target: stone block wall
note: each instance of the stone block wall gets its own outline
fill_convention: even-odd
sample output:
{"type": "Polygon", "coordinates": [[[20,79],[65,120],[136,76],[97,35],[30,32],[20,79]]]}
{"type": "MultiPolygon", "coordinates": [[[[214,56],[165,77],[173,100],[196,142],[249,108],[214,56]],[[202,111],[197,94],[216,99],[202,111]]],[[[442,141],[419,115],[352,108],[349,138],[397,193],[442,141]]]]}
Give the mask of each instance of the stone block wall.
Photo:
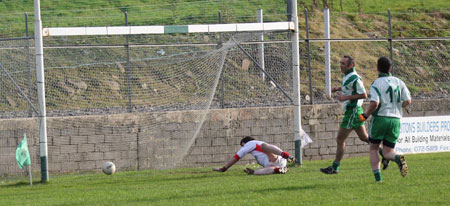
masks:
{"type": "MultiPolygon", "coordinates": [[[[119,170],[163,169],[183,167],[209,167],[223,164],[229,160],[240,147],[239,142],[242,137],[249,135],[254,136],[258,139],[274,144],[289,152],[294,154],[292,107],[262,107],[260,108],[240,108],[212,110],[207,114],[204,123],[202,120],[203,114],[197,111],[154,112],[91,116],[60,117],[48,118],[48,141],[49,169],[50,173],[99,171],[104,161],[113,161],[119,170]],[[202,128],[197,127],[203,122],[202,128]],[[192,138],[197,133],[196,137],[192,138]]],[[[343,113],[338,104],[328,104],[324,105],[302,105],[302,128],[314,141],[303,149],[303,160],[334,159],[336,147],[335,139],[343,113]]],[[[32,159],[32,171],[40,172],[39,143],[37,119],[1,119],[0,124],[0,175],[13,175],[19,173],[15,159],[15,148],[26,132],[32,159]]],[[[438,99],[425,101],[414,101],[404,112],[404,117],[450,115],[449,99],[438,99]]],[[[368,145],[360,141],[353,131],[346,141],[347,148],[344,158],[356,156],[368,155],[368,145]]],[[[255,162],[252,155],[248,155],[238,163],[243,164],[255,162]]]]}

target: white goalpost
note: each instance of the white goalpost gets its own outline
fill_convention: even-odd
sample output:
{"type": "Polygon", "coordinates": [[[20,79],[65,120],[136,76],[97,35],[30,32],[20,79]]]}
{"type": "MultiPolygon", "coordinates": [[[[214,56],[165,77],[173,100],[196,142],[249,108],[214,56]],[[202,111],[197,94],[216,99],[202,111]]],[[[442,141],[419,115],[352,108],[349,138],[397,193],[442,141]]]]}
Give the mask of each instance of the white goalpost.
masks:
{"type": "Polygon", "coordinates": [[[249,23],[227,24],[216,24],[194,25],[181,25],[159,26],[120,26],[98,27],[70,27],[48,28],[43,28],[43,36],[47,37],[52,36],[73,36],[96,35],[128,35],[151,34],[161,34],[184,33],[207,33],[230,32],[237,32],[278,31],[286,31],[288,30],[295,31],[295,22],[271,22],[269,23],[249,23]]]}
{"type": "Polygon", "coordinates": [[[47,133],[46,106],[45,95],[45,88],[44,67],[43,44],[42,26],[40,8],[40,0],[34,0],[35,24],[35,33],[36,71],[37,85],[38,93],[39,115],[39,120],[40,124],[39,131],[40,158],[41,164],[41,181],[46,183],[49,179],[48,164],[48,156],[47,133]]]}
{"type": "Polygon", "coordinates": [[[293,87],[293,93],[294,101],[293,99],[294,111],[294,133],[295,151],[295,155],[298,164],[302,165],[302,150],[301,152],[302,144],[302,140],[310,139],[305,137],[305,133],[301,127],[301,107],[300,84],[300,64],[299,45],[298,22],[297,0],[290,0],[291,6],[288,2],[288,7],[290,7],[292,12],[292,21],[294,22],[295,28],[291,34],[292,48],[292,65],[293,87]]]}
{"type": "MultiPolygon", "coordinates": [[[[292,101],[293,109],[295,152],[298,164],[302,164],[301,153],[302,141],[305,141],[305,134],[301,126],[299,48],[297,0],[288,0],[293,17],[287,22],[274,22],[156,26],[126,26],[41,28],[39,0],[35,0],[36,32],[36,64],[39,99],[40,134],[40,149],[42,181],[49,181],[47,142],[47,110],[54,113],[77,109],[80,113],[106,111],[116,114],[120,113],[120,109],[126,106],[128,98],[133,97],[133,105],[137,114],[141,111],[164,111],[180,108],[191,110],[203,110],[200,114],[191,114],[192,126],[167,124],[167,119],[174,118],[168,114],[156,114],[150,117],[136,115],[138,120],[132,122],[125,119],[123,125],[139,122],[138,131],[148,136],[131,136],[124,138],[136,139],[138,145],[125,144],[119,140],[115,141],[115,132],[125,129],[93,121],[76,124],[74,128],[85,126],[91,129],[68,131],[63,127],[64,121],[49,121],[51,137],[66,133],[70,140],[57,140],[53,137],[52,141],[81,141],[74,138],[85,135],[95,135],[98,139],[87,139],[82,141],[102,141],[107,144],[108,148],[101,147],[92,149],[78,148],[93,153],[100,151],[116,155],[136,155],[126,151],[137,149],[137,168],[151,168],[149,161],[161,161],[168,168],[173,168],[179,161],[171,162],[155,153],[148,154],[141,150],[148,150],[175,155],[177,151],[183,151],[178,159],[182,160],[196,139],[218,88],[219,78],[223,77],[224,67],[232,67],[246,76],[251,70],[245,61],[250,61],[258,74],[265,73],[264,78],[277,86],[281,91],[279,96],[286,96],[292,101]],[[130,63],[122,59],[123,46],[92,46],[74,47],[70,46],[43,48],[43,38],[88,37],[95,37],[97,41],[107,41],[118,36],[134,36],[140,41],[152,35],[182,34],[197,35],[213,35],[217,33],[230,34],[230,40],[218,49],[213,45],[182,45],[184,46],[137,44],[126,48],[133,52],[130,63]],[[285,64],[291,66],[292,81],[290,91],[283,91],[283,85],[276,84],[276,78],[269,75],[270,71],[265,71],[251,55],[257,53],[262,44],[258,32],[278,36],[277,32],[289,32],[289,41],[282,41],[274,43],[264,43],[264,53],[282,54],[285,45],[290,45],[290,53],[276,58],[277,64],[285,64]],[[47,87],[58,90],[49,91],[47,103],[51,105],[50,109],[46,108],[44,73],[44,55],[49,58],[45,74],[50,78],[47,87]],[[126,89],[141,89],[126,96],[126,89]],[[62,103],[61,99],[71,99],[64,107],[59,107],[62,103]],[[89,89],[99,95],[89,97],[89,89]],[[111,148],[123,151],[119,154],[112,152],[111,148]],[[157,146],[147,144],[151,141],[158,141],[157,146]],[[149,57],[149,53],[156,53],[159,57],[149,57]],[[236,54],[240,49],[246,55],[236,54]],[[243,46],[253,51],[247,53],[243,46]],[[172,132],[172,128],[178,128],[178,132],[172,132]],[[170,139],[161,139],[165,136],[170,136],[170,139]],[[162,122],[153,125],[156,120],[162,122]],[[110,135],[100,134],[105,131],[110,135]],[[243,62],[238,67],[237,62],[243,62]],[[291,99],[287,93],[293,95],[291,99]]],[[[266,86],[263,80],[259,89],[264,90],[266,86]]],[[[65,39],[58,39],[54,41],[65,41],[65,39]]],[[[269,57],[265,61],[272,61],[269,57]]]]}

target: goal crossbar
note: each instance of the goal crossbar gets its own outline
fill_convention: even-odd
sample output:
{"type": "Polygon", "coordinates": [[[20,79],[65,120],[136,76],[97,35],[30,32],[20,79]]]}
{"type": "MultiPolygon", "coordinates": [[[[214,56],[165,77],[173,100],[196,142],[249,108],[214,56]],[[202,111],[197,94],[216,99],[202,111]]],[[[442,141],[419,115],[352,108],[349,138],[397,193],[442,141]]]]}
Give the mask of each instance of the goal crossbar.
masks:
{"type": "Polygon", "coordinates": [[[294,31],[295,27],[294,22],[271,22],[267,23],[247,23],[225,24],[209,24],[187,25],[150,26],[117,26],[95,27],[63,27],[43,28],[43,36],[47,37],[52,36],[72,36],[95,35],[127,35],[150,34],[186,33],[198,33],[221,32],[238,32],[261,31],[294,31]]]}

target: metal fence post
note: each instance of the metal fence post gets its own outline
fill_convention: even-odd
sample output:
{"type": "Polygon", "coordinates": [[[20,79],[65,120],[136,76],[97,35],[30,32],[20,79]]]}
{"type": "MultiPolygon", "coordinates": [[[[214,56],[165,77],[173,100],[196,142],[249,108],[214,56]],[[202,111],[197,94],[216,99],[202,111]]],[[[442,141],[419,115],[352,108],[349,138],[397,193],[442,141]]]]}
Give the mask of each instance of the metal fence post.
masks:
{"type": "MultiPolygon", "coordinates": [[[[259,59],[262,70],[265,70],[265,66],[264,51],[264,42],[263,44],[264,38],[264,34],[262,31],[259,35],[258,33],[258,41],[260,41],[260,43],[258,43],[258,47],[259,59]]],[[[260,7],[257,11],[257,22],[259,23],[263,23],[263,11],[260,7]]],[[[262,71],[261,73],[262,81],[265,82],[265,75],[262,71]]]]}
{"type": "Polygon", "coordinates": [[[309,31],[308,16],[308,12],[306,7],[305,9],[305,23],[306,37],[307,51],[308,63],[309,81],[310,100],[310,104],[313,104],[313,97],[312,84],[311,59],[310,45],[309,36],[309,31]]]}
{"type": "MultiPolygon", "coordinates": [[[[31,80],[31,66],[30,61],[31,63],[30,56],[29,45],[29,41],[28,38],[25,42],[25,49],[26,61],[28,69],[28,90],[27,94],[29,99],[30,99],[32,89],[31,80]]],[[[28,21],[28,17],[27,13],[24,14],[25,18],[25,36],[27,37],[29,36],[28,21]]],[[[33,110],[30,105],[29,113],[28,116],[32,118],[33,110]]]]}
{"type": "MultiPolygon", "coordinates": [[[[224,88],[225,84],[224,79],[224,70],[222,67],[221,76],[221,87],[220,100],[221,108],[224,108],[224,88]]],[[[219,42],[218,47],[221,48],[222,46],[222,36],[219,32],[219,42]]],[[[222,20],[221,11],[218,11],[219,24],[222,24],[222,20]]]]}
{"type": "Polygon", "coordinates": [[[287,21],[292,21],[292,4],[291,0],[286,0],[287,8],[287,21]]]}
{"type": "Polygon", "coordinates": [[[388,18],[389,34],[389,39],[388,39],[390,46],[390,58],[392,62],[392,68],[391,73],[393,73],[394,69],[393,51],[392,36],[391,18],[391,13],[389,8],[388,11],[388,18]]]}
{"type": "MultiPolygon", "coordinates": [[[[128,106],[128,112],[132,112],[132,98],[131,79],[131,74],[130,61],[129,40],[129,36],[127,35],[125,35],[126,41],[125,46],[126,50],[127,74],[128,92],[129,99],[128,106]]],[[[125,26],[128,26],[128,15],[126,10],[124,11],[125,19],[125,26]]]]}
{"type": "MultiPolygon", "coordinates": [[[[330,59],[330,55],[331,51],[330,46],[330,41],[328,40],[324,42],[325,46],[324,50],[325,54],[325,92],[328,98],[331,99],[331,76],[330,59]]],[[[324,38],[326,39],[330,39],[330,16],[329,9],[325,7],[324,12],[324,38]]]]}

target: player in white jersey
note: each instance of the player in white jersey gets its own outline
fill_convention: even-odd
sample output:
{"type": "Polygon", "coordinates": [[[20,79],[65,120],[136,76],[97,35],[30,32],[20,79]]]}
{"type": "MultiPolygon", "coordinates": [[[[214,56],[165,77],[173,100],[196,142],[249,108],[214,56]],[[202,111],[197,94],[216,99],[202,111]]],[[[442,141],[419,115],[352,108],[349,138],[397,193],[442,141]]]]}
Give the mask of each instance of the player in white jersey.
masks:
{"type": "Polygon", "coordinates": [[[411,98],[410,93],[404,82],[398,78],[391,75],[392,63],[387,57],[380,57],[377,62],[377,69],[379,73],[379,77],[372,84],[370,88],[370,104],[369,108],[365,113],[360,116],[361,120],[366,120],[371,114],[372,116],[369,127],[370,140],[370,162],[376,181],[379,182],[382,180],[380,169],[380,159],[378,155],[378,150],[382,141],[383,144],[383,150],[382,152],[385,159],[389,160],[393,160],[398,164],[401,174],[403,177],[407,175],[408,169],[404,156],[396,154],[394,149],[400,132],[400,119],[402,116],[402,109],[411,103],[411,98]]]}
{"type": "Polygon", "coordinates": [[[257,140],[251,136],[247,136],[242,139],[240,143],[242,147],[224,167],[220,168],[213,168],[213,171],[224,172],[247,154],[250,153],[254,156],[257,161],[264,168],[257,170],[247,168],[243,171],[250,175],[255,175],[278,174],[283,174],[287,172],[286,161],[295,162],[295,158],[288,153],[283,151],[279,148],[274,145],[266,143],[262,141],[257,140]]]}
{"type": "Polygon", "coordinates": [[[341,91],[341,94],[337,97],[339,101],[343,102],[344,117],[341,123],[336,139],[337,144],[335,161],[334,159],[332,165],[326,168],[321,168],[320,171],[326,174],[336,174],[339,172],[340,164],[344,154],[345,148],[345,140],[354,129],[361,141],[368,142],[368,135],[364,126],[364,121],[359,120],[359,116],[363,113],[362,105],[364,100],[367,96],[361,77],[356,73],[354,60],[349,56],[344,56],[340,61],[340,68],[342,73],[344,74],[341,87],[333,87],[331,92],[341,91]]]}

